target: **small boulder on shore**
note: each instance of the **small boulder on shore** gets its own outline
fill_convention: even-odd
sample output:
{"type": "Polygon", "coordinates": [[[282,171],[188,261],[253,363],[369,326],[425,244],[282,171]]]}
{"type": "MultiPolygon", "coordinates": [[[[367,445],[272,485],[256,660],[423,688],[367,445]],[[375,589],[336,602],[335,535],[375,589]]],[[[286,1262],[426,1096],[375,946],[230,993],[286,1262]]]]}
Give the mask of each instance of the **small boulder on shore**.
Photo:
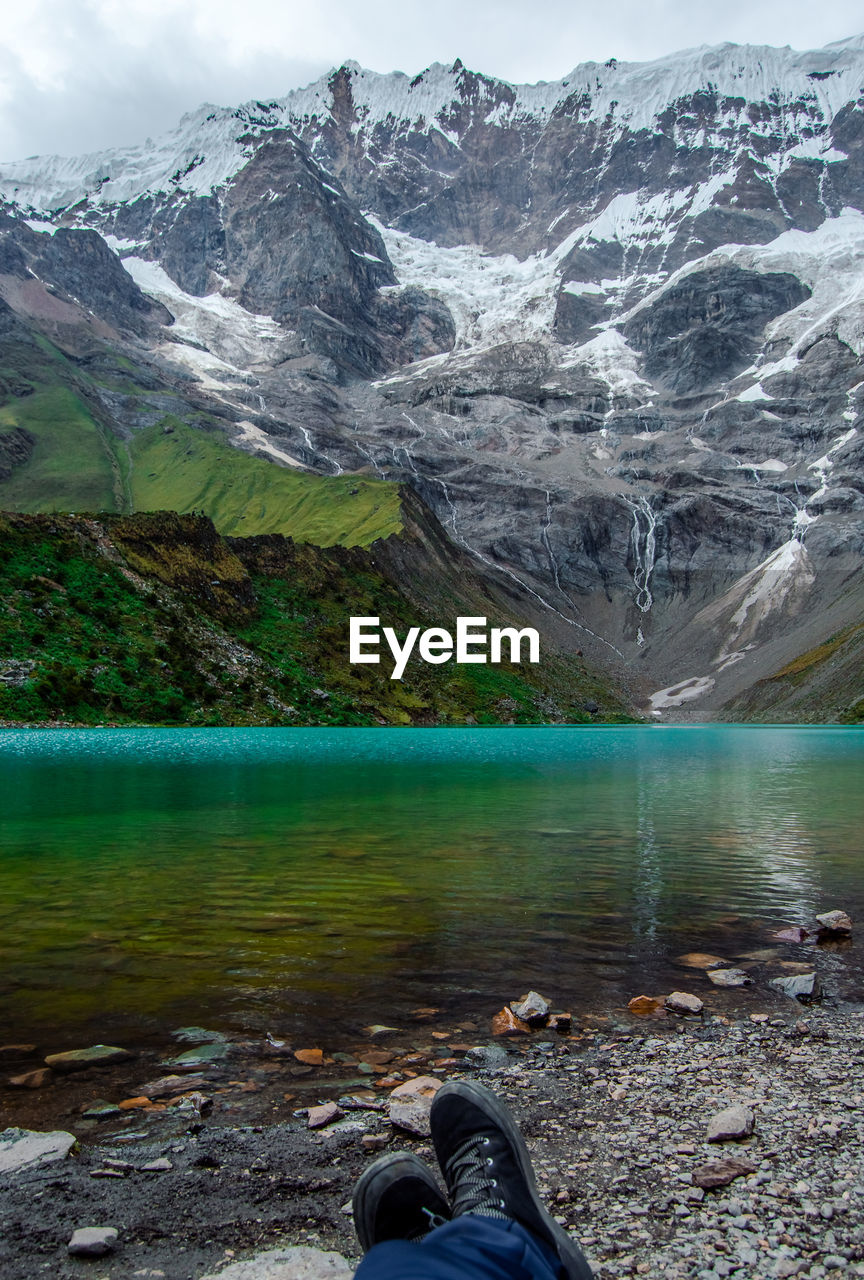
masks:
{"type": "Polygon", "coordinates": [[[90,1257],[102,1257],[113,1251],[117,1243],[118,1231],[113,1227],[89,1227],[77,1229],[73,1234],[67,1246],[68,1253],[73,1256],[90,1257]]]}
{"type": "Polygon", "coordinates": [[[64,1159],[77,1144],[77,1140],[73,1134],[63,1131],[43,1132],[26,1130],[18,1128],[8,1128],[0,1133],[0,1173],[9,1173],[28,1166],[42,1164],[64,1159]]]}
{"type": "Polygon", "coordinates": [[[389,1103],[389,1117],[391,1124],[400,1129],[418,1136],[426,1137],[430,1135],[430,1116],[432,1100],[443,1082],[438,1078],[430,1076],[419,1076],[400,1085],[391,1092],[389,1103]]]}
{"type": "Polygon", "coordinates": [[[720,1142],[741,1140],[750,1136],[754,1132],[755,1120],[754,1113],[747,1107],[742,1104],[737,1103],[712,1116],[708,1123],[706,1131],[706,1139],[710,1142],[720,1142]]]}

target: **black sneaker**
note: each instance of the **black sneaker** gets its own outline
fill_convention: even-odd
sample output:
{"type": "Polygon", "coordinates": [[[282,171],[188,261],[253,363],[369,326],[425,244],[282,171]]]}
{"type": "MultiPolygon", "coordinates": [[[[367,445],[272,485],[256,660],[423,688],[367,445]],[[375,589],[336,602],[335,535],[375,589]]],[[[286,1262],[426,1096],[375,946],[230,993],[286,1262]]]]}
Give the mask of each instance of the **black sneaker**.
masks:
{"type": "Polygon", "coordinates": [[[466,1081],[447,1081],[433,1098],[430,1120],[432,1138],[451,1201],[453,1218],[466,1214],[515,1220],[556,1253],[569,1280],[590,1280],[592,1273],[579,1247],[545,1210],[537,1191],[531,1162],[522,1136],[504,1105],[486,1087],[466,1081]]]}
{"type": "Polygon", "coordinates": [[[355,1230],[364,1253],[379,1242],[393,1239],[418,1240],[451,1218],[450,1209],[435,1180],[433,1173],[421,1159],[412,1153],[398,1152],[380,1158],[364,1171],[354,1188],[352,1203],[355,1230]]]}

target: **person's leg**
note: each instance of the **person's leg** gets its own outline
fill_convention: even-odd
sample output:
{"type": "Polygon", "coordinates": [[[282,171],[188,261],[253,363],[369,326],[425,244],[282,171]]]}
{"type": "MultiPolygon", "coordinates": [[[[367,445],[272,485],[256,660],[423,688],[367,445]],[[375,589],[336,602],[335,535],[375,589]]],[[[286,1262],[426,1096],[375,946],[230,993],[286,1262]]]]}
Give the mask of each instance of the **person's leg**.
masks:
{"type": "Polygon", "coordinates": [[[521,1134],[505,1106],[488,1088],[462,1080],[446,1082],[434,1096],[430,1118],[432,1138],[447,1188],[453,1219],[458,1221],[464,1216],[475,1216],[495,1222],[516,1222],[545,1250],[556,1256],[566,1280],[590,1280],[592,1273],[579,1246],[546,1211],[537,1190],[530,1158],[521,1134]]]}
{"type": "Polygon", "coordinates": [[[432,1137],[451,1203],[444,1202],[431,1171],[415,1156],[404,1153],[380,1159],[363,1174],[355,1190],[353,1204],[356,1231],[366,1254],[356,1273],[360,1280],[592,1280],[591,1269],[578,1246],[547,1213],[537,1192],[528,1151],[506,1108],[487,1088],[460,1080],[443,1085],[433,1101],[431,1116],[432,1137]]]}
{"type": "Polygon", "coordinates": [[[555,1253],[514,1220],[498,1220],[468,1214],[434,1229],[418,1242],[390,1239],[374,1245],[366,1254],[355,1274],[355,1280],[562,1280],[566,1273],[555,1253]]]}

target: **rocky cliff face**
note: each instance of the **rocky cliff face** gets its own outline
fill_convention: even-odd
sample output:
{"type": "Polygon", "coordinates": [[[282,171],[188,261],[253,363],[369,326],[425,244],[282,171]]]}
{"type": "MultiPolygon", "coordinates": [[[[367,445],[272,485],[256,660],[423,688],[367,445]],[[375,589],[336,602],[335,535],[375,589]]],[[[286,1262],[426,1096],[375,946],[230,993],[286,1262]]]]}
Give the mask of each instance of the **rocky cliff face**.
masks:
{"type": "Polygon", "coordinates": [[[705,716],[857,616],[864,517],[861,416],[864,393],[864,36],[811,53],[727,45],[683,52],[650,64],[587,64],[556,83],[514,87],[456,65],[382,77],[351,64],[279,101],[194,113],[155,146],[73,160],[39,159],[0,167],[7,240],[21,243],[26,262],[3,249],[7,301],[22,312],[22,271],[61,301],[103,316],[148,354],[160,378],[194,379],[194,395],[217,401],[239,443],[326,473],[367,470],[409,483],[480,567],[536,599],[552,630],[641,682],[647,708],[665,716],[705,716]]]}

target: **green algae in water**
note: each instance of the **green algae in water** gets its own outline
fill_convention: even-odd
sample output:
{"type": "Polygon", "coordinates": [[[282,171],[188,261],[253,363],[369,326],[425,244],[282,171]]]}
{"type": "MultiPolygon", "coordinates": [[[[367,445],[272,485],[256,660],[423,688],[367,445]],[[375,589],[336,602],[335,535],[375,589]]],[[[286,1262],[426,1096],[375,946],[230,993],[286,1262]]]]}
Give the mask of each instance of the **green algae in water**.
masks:
{"type": "Polygon", "coordinates": [[[534,984],[563,1006],[618,1005],[640,990],[669,988],[671,958],[692,948],[733,955],[761,943],[770,924],[808,922],[815,913],[841,904],[854,915],[864,899],[859,834],[864,827],[864,732],[848,729],[638,727],[621,729],[373,730],[175,730],[0,733],[0,1019],[7,1039],[75,1040],[116,1029],[131,1040],[186,1023],[296,1033],[396,1019],[418,1004],[483,1016],[534,984]]]}

